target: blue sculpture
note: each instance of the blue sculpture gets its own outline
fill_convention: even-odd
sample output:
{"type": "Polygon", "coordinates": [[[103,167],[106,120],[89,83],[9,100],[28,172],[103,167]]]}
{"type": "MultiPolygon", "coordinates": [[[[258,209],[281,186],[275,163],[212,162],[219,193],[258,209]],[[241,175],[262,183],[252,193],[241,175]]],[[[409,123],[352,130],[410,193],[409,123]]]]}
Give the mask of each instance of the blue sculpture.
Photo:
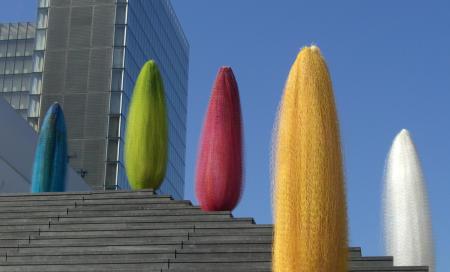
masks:
{"type": "Polygon", "coordinates": [[[67,149],[66,128],[64,115],[61,106],[55,101],[50,107],[46,114],[44,121],[41,127],[35,158],[34,167],[32,175],[31,193],[46,192],[61,192],[65,191],[65,184],[67,164],[67,149]]]}

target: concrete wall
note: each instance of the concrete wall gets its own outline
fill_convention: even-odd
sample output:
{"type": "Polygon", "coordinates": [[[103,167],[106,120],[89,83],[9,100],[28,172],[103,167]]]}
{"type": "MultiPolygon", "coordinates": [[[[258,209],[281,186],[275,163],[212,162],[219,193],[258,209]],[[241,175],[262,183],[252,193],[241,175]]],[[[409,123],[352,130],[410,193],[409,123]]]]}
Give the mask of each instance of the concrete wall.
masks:
{"type": "MultiPolygon", "coordinates": [[[[38,135],[4,99],[0,98],[0,193],[29,192],[31,184],[31,176],[36,146],[38,139],[38,135]]],[[[67,174],[67,181],[66,191],[90,191],[91,189],[77,173],[72,168],[68,167],[67,174]]]]}

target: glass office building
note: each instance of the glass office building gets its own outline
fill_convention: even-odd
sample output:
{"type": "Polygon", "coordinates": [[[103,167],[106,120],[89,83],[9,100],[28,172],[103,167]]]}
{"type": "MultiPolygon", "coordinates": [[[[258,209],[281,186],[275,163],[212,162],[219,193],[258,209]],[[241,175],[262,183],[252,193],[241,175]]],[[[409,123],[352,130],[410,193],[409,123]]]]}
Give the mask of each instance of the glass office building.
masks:
{"type": "Polygon", "coordinates": [[[0,95],[25,119],[27,120],[29,104],[29,94],[31,89],[33,66],[33,56],[35,44],[35,23],[31,22],[20,22],[18,23],[0,23],[0,95]]]}
{"type": "MultiPolygon", "coordinates": [[[[20,94],[27,94],[29,100],[21,115],[27,117],[30,124],[37,130],[48,107],[56,100],[61,104],[65,112],[69,150],[69,163],[86,181],[93,189],[129,189],[123,158],[127,114],[135,83],[141,68],[146,61],[154,58],[160,69],[165,87],[169,124],[169,158],[165,180],[159,191],[165,194],[170,194],[176,199],[182,199],[184,194],[185,152],[189,45],[175,14],[169,0],[39,0],[36,24],[27,24],[36,33],[26,32],[25,44],[32,43],[32,53],[27,53],[28,60],[32,59],[32,72],[18,71],[18,75],[29,78],[31,86],[26,85],[28,90],[21,88],[20,94]]],[[[14,59],[14,64],[25,56],[8,54],[10,40],[17,44],[24,37],[10,32],[10,26],[8,23],[8,32],[0,42],[6,43],[5,57],[0,57],[6,63],[8,58],[14,59]]],[[[7,84],[6,95],[12,102],[16,76],[9,71],[7,75],[0,74],[3,81],[5,77],[13,82],[10,88],[7,84]]],[[[19,110],[21,105],[19,96],[19,110]]]]}

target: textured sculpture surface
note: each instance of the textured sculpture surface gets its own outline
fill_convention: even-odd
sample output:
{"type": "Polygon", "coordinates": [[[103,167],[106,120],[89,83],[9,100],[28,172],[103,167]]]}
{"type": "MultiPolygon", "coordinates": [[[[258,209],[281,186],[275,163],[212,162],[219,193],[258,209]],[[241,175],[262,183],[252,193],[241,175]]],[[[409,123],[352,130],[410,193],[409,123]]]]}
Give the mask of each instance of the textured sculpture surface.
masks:
{"type": "Polygon", "coordinates": [[[204,123],[200,142],[197,162],[195,190],[197,199],[202,209],[206,211],[233,210],[240,200],[242,189],[243,167],[243,155],[242,122],[239,93],[237,84],[231,68],[227,67],[222,67],[219,71],[213,88],[204,123]]]}
{"type": "Polygon", "coordinates": [[[272,159],[274,228],[273,271],[278,272],[304,271],[311,272],[347,271],[347,216],[344,177],[338,121],[331,81],[326,63],[319,49],[313,46],[303,48],[299,54],[289,73],[274,130],[272,159]]]}
{"type": "Polygon", "coordinates": [[[133,189],[140,189],[149,188],[158,189],[163,181],[166,171],[168,156],[168,138],[167,115],[166,105],[163,82],[158,67],[154,61],[148,61],[142,68],[137,80],[128,114],[125,142],[125,165],[127,174],[130,184],[133,189]]]}
{"type": "Polygon", "coordinates": [[[63,111],[58,103],[53,103],[48,110],[44,119],[39,136],[38,144],[36,150],[34,166],[33,170],[31,191],[35,193],[40,192],[65,192],[67,163],[67,149],[66,126],[63,111]]]}
{"type": "Polygon", "coordinates": [[[431,219],[429,211],[425,182],[416,148],[408,131],[403,129],[395,138],[387,158],[385,170],[384,199],[384,224],[386,251],[387,255],[394,256],[394,265],[399,266],[411,266],[428,265],[430,272],[435,272],[435,263],[431,219]]]}

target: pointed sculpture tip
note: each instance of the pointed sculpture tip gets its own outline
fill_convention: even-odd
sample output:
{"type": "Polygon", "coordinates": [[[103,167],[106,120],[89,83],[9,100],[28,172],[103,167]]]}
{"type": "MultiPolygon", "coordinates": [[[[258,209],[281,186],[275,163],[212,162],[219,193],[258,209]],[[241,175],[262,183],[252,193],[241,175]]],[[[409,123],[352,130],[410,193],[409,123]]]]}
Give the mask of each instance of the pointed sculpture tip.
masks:
{"type": "Polygon", "coordinates": [[[313,56],[315,55],[321,57],[319,58],[323,58],[323,56],[319,47],[313,44],[310,46],[306,46],[302,47],[298,55],[298,57],[303,56],[313,56]]]}
{"type": "Polygon", "coordinates": [[[402,143],[413,143],[412,137],[407,129],[402,129],[395,137],[393,141],[393,145],[401,144],[402,143]]]}
{"type": "Polygon", "coordinates": [[[158,67],[156,63],[153,59],[152,59],[148,61],[144,64],[143,68],[151,69],[155,68],[159,68],[158,67]]]}
{"type": "Polygon", "coordinates": [[[59,103],[55,101],[56,102],[53,102],[49,109],[52,115],[53,114],[57,114],[58,112],[59,110],[60,112],[61,107],[59,103]]]}
{"type": "Polygon", "coordinates": [[[406,136],[410,137],[410,134],[408,130],[406,129],[402,129],[398,134],[398,136],[406,136]]]}
{"type": "Polygon", "coordinates": [[[320,53],[320,49],[314,44],[312,44],[310,48],[312,52],[319,53],[320,53]]]}
{"type": "Polygon", "coordinates": [[[230,66],[222,66],[221,68],[220,66],[219,72],[232,72],[232,70],[230,66]]]}

